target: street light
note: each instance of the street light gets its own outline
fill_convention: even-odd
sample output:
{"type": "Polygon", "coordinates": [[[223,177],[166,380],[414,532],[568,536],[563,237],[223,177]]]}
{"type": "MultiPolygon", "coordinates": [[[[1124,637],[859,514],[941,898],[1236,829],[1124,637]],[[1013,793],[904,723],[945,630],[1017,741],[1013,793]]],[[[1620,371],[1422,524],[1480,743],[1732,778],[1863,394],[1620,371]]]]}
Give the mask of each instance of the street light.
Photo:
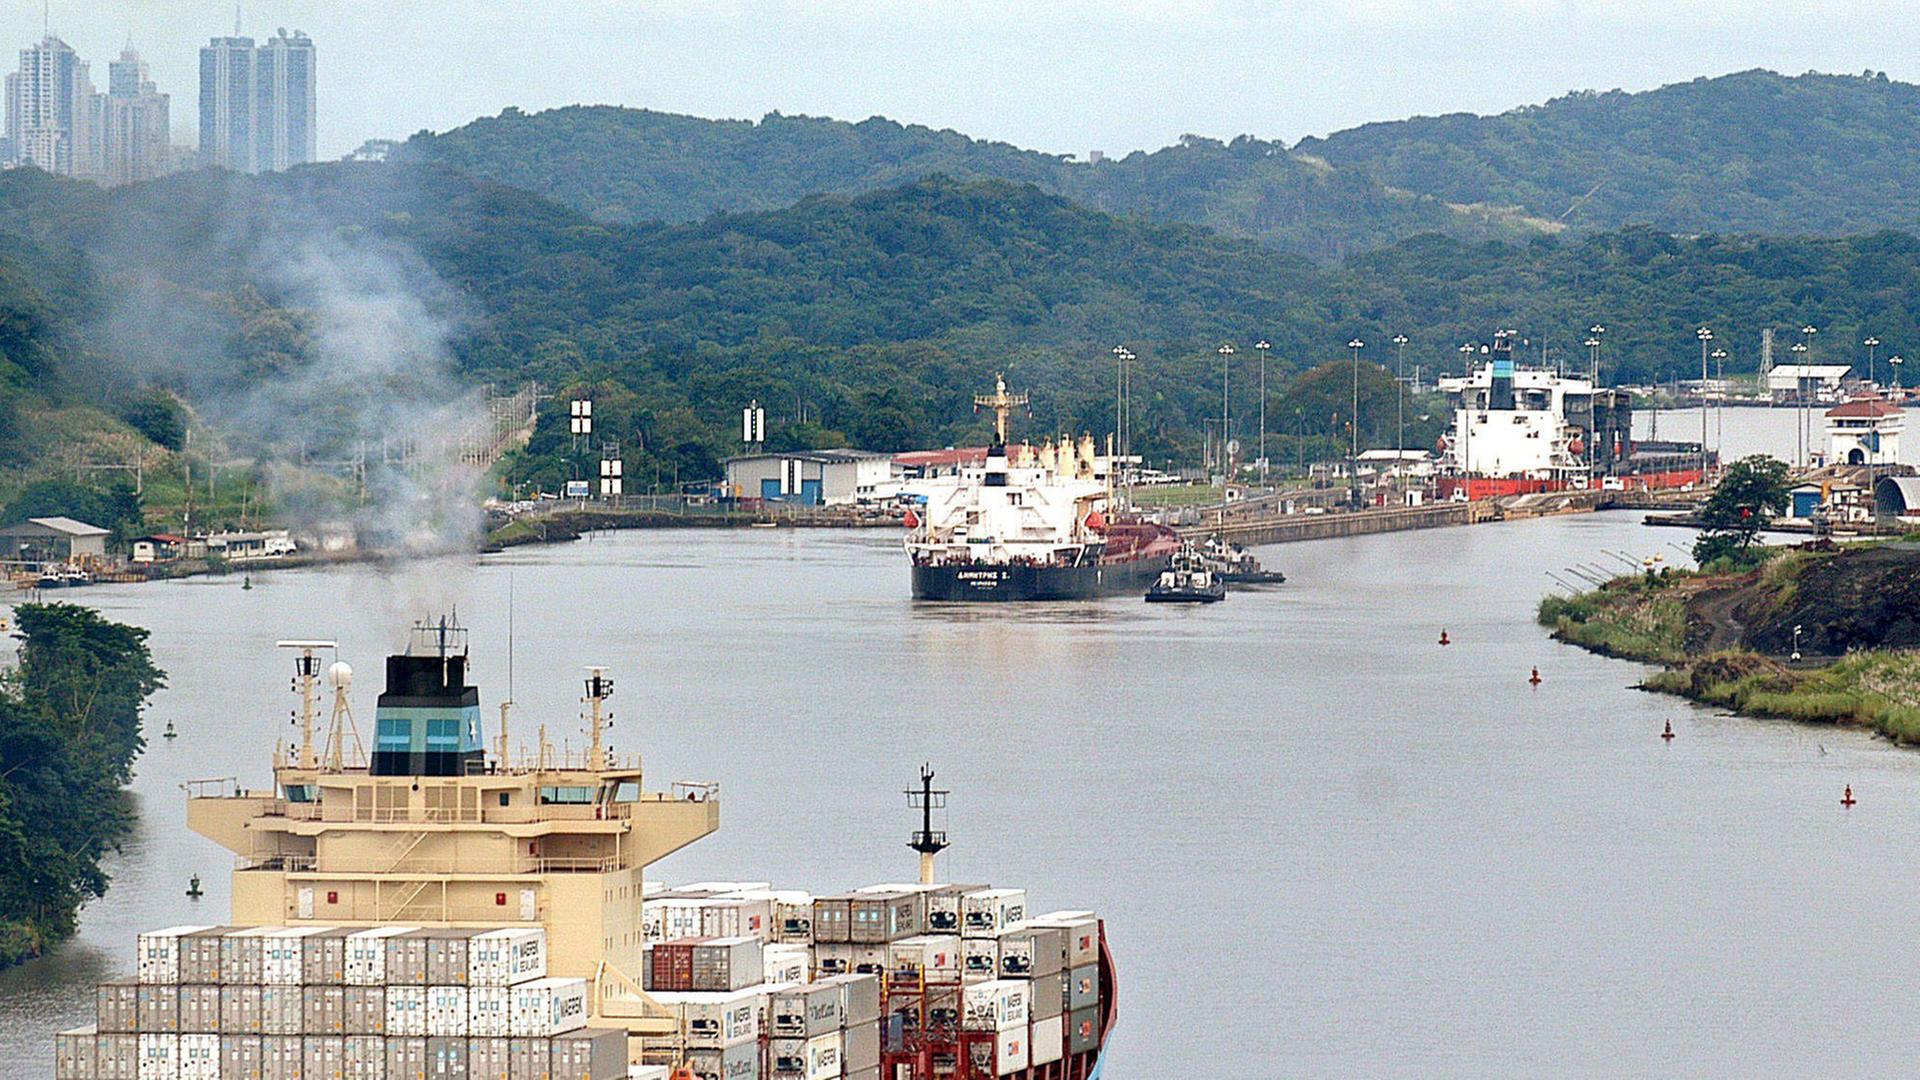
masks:
{"type": "Polygon", "coordinates": [[[1352,352],[1352,395],[1349,421],[1350,425],[1350,458],[1349,462],[1350,482],[1350,500],[1353,508],[1358,509],[1361,504],[1357,465],[1357,452],[1358,426],[1357,422],[1358,378],[1360,349],[1364,348],[1364,342],[1356,337],[1349,342],[1348,346],[1352,352]]]}
{"type": "Polygon", "coordinates": [[[1861,343],[1868,349],[1869,357],[1869,377],[1868,382],[1870,389],[1875,384],[1875,350],[1881,343],[1877,337],[1870,336],[1861,343]]]}
{"type": "Polygon", "coordinates": [[[1805,357],[1808,351],[1808,345],[1804,341],[1795,343],[1790,347],[1790,351],[1795,354],[1796,378],[1795,406],[1796,410],[1796,465],[1803,465],[1806,451],[1805,424],[1801,416],[1804,406],[1806,372],[1805,357]]]}
{"type": "Polygon", "coordinates": [[[1806,324],[1801,329],[1804,344],[1808,347],[1803,351],[1801,382],[1802,387],[1800,410],[1806,448],[1807,464],[1811,466],[1812,446],[1812,433],[1811,429],[1812,417],[1811,402],[1806,400],[1806,378],[1811,359],[1811,343],[1818,330],[1814,325],[1806,324]]]}
{"type": "Polygon", "coordinates": [[[1897,393],[1901,388],[1900,375],[1901,367],[1905,362],[1902,356],[1895,355],[1890,358],[1889,362],[1893,369],[1892,382],[1892,389],[1897,393]]]}
{"type": "MultiPolygon", "coordinates": [[[[1716,402],[1715,407],[1715,445],[1718,450],[1723,444],[1724,427],[1724,406],[1726,398],[1726,389],[1724,381],[1724,361],[1730,354],[1723,348],[1716,347],[1711,354],[1715,361],[1716,402]]],[[[1724,459],[1720,464],[1725,465],[1724,459]]]]}
{"type": "Polygon", "coordinates": [[[1708,379],[1708,357],[1709,344],[1713,339],[1713,334],[1710,328],[1703,326],[1695,332],[1701,343],[1701,391],[1700,400],[1701,422],[1701,434],[1699,457],[1701,484],[1705,484],[1707,476],[1707,458],[1708,424],[1706,394],[1708,379]]]}
{"type": "Polygon", "coordinates": [[[1267,360],[1272,345],[1266,339],[1260,339],[1254,346],[1259,353],[1259,384],[1260,388],[1259,415],[1259,452],[1261,481],[1263,489],[1267,486],[1268,474],[1267,450],[1265,446],[1267,393],[1266,380],[1267,360]]]}
{"type": "Polygon", "coordinates": [[[1229,362],[1236,349],[1229,343],[1225,343],[1217,350],[1222,359],[1222,441],[1220,445],[1222,470],[1223,497],[1231,478],[1231,461],[1228,451],[1229,435],[1229,362]]]}
{"type": "Polygon", "coordinates": [[[1405,464],[1404,429],[1404,347],[1410,340],[1405,334],[1397,334],[1391,339],[1397,348],[1396,371],[1396,438],[1395,491],[1399,490],[1402,470],[1405,464]]]}
{"type": "Polygon", "coordinates": [[[1606,328],[1602,325],[1596,324],[1589,328],[1590,339],[1588,343],[1593,351],[1591,358],[1591,378],[1597,390],[1599,383],[1599,351],[1606,328]]]}

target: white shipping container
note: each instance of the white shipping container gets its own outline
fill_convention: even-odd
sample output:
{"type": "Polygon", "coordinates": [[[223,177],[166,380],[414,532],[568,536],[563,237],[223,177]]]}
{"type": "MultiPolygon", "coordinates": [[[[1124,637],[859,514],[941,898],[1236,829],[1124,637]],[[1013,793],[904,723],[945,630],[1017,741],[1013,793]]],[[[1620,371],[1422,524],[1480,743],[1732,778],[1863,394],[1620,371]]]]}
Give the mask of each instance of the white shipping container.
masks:
{"type": "Polygon", "coordinates": [[[543,927],[495,930],[476,935],[470,942],[471,982],[472,986],[505,987],[547,976],[547,936],[543,927]]]}
{"type": "Polygon", "coordinates": [[[797,985],[770,995],[767,1013],[767,1026],[772,1037],[802,1040],[841,1028],[845,1021],[845,990],[841,986],[825,983],[797,985]]]}
{"type": "Polygon", "coordinates": [[[179,1065],[178,1070],[179,1080],[221,1080],[220,1036],[216,1034],[195,1033],[180,1035],[178,1046],[179,1065]]]}
{"type": "Polygon", "coordinates": [[[642,910],[642,929],[645,940],[662,941],[701,936],[702,914],[704,901],[700,899],[667,897],[662,899],[645,901],[642,910]]]}
{"type": "Polygon", "coordinates": [[[756,1041],[719,1049],[692,1049],[687,1052],[687,1064],[697,1080],[759,1080],[761,1069],[760,1047],[756,1041]]]}
{"type": "Polygon", "coordinates": [[[304,950],[302,938],[330,929],[322,927],[302,927],[279,930],[266,935],[262,943],[262,982],[267,985],[300,986],[307,982],[304,973],[304,950]]]}
{"type": "Polygon", "coordinates": [[[1092,911],[1064,910],[1046,913],[1028,921],[1033,925],[1059,927],[1066,931],[1066,967],[1071,968],[1097,963],[1099,951],[1099,921],[1092,911]]]}
{"type": "Polygon", "coordinates": [[[264,938],[278,927],[254,927],[227,934],[221,939],[220,982],[224,985],[260,985],[264,938]]]}
{"type": "Polygon", "coordinates": [[[965,894],[962,898],[962,935],[970,937],[991,937],[1007,926],[1024,919],[1026,912],[1025,891],[1020,889],[984,889],[965,894]]]}
{"type": "Polygon", "coordinates": [[[962,939],[962,975],[968,982],[994,979],[998,969],[998,943],[996,938],[990,936],[962,939]]]}
{"type": "Polygon", "coordinates": [[[763,939],[748,935],[709,939],[692,947],[692,989],[700,991],[723,992],[743,989],[761,982],[764,975],[763,939]]]}
{"type": "Polygon", "coordinates": [[[689,1047],[721,1049],[757,1040],[760,1034],[760,1017],[769,995],[760,988],[726,993],[695,992],[655,993],[655,998],[664,1004],[676,1004],[680,1011],[682,1035],[689,1047]]]}
{"type": "Polygon", "coordinates": [[[386,926],[359,932],[349,936],[346,940],[346,984],[360,986],[380,986],[386,983],[386,938],[414,932],[417,928],[404,926],[386,926]]]}
{"type": "Polygon", "coordinates": [[[137,934],[136,978],[140,983],[157,984],[176,983],[180,981],[180,938],[185,935],[211,929],[210,925],[183,925],[137,934]]]}
{"type": "Polygon", "coordinates": [[[998,949],[998,975],[1004,978],[1034,978],[1055,974],[1064,970],[1066,929],[1060,927],[1036,925],[1027,921],[1006,927],[997,935],[998,949]]]}
{"type": "Polygon", "coordinates": [[[1065,1024],[1062,1017],[1056,1016],[1049,1019],[1035,1021],[1031,1028],[1029,1040],[1031,1065],[1036,1067],[1058,1061],[1064,1056],[1065,1036],[1065,1024]]]}
{"type": "Polygon", "coordinates": [[[1022,980],[992,980],[964,986],[962,1028],[971,1031],[1005,1031],[1015,1027],[1024,1029],[1028,1024],[1030,984],[1022,980]]]}
{"type": "Polygon", "coordinates": [[[510,1012],[511,989],[504,986],[475,986],[468,989],[468,1036],[478,1038],[505,1038],[511,1035],[510,1012]]]}
{"type": "Polygon", "coordinates": [[[702,935],[716,937],[754,936],[764,942],[773,938],[773,906],[770,900],[762,898],[729,897],[708,901],[702,912],[702,935]]]}
{"type": "Polygon", "coordinates": [[[843,1032],[843,1067],[849,1075],[871,1068],[877,1068],[881,1060],[881,1048],[880,1027],[877,1022],[848,1026],[843,1032]]]}
{"type": "Polygon", "coordinates": [[[303,1034],[305,1021],[303,987],[261,986],[260,991],[260,1028],[263,1034],[297,1036],[303,1034]]]}
{"type": "Polygon", "coordinates": [[[814,964],[816,972],[822,975],[864,974],[884,974],[888,961],[888,947],[884,944],[825,943],[814,946],[814,964]]]}
{"type": "Polygon", "coordinates": [[[141,1034],[137,1036],[138,1055],[137,1080],[178,1080],[178,1036],[171,1034],[141,1034]]]}
{"type": "Polygon", "coordinates": [[[711,895],[718,895],[771,889],[771,883],[766,881],[702,881],[679,886],[675,891],[691,893],[705,893],[711,895]]]}
{"type": "Polygon", "coordinates": [[[427,1032],[426,1003],[426,988],[421,986],[388,986],[386,990],[386,1032],[387,1036],[410,1037],[424,1037],[427,1032]]]}
{"type": "Polygon", "coordinates": [[[466,986],[431,986],[427,988],[426,1034],[431,1037],[468,1036],[469,990],[466,986]]]}
{"type": "Polygon", "coordinates": [[[510,1033],[517,1037],[548,1037],[577,1029],[585,1025],[587,1018],[587,987],[584,979],[574,978],[570,979],[549,977],[520,984],[511,989],[509,1021],[510,1033]]]}
{"type": "Polygon", "coordinates": [[[959,980],[961,972],[962,939],[956,935],[920,935],[891,943],[887,948],[888,953],[887,968],[890,973],[911,973],[930,982],[950,982],[959,980]]]}
{"type": "Polygon", "coordinates": [[[1028,1029],[1023,1025],[999,1032],[995,1041],[996,1075],[1005,1076],[1021,1072],[1027,1069],[1030,1063],[1030,1048],[1028,1040],[1028,1029]]]}
{"type": "MultiPolygon", "coordinates": [[[[762,983],[802,983],[807,981],[810,973],[810,950],[804,946],[794,945],[769,945],[763,952],[762,983]]],[[[648,969],[643,965],[643,972],[648,969]]]]}
{"type": "Polygon", "coordinates": [[[829,1080],[842,1075],[843,1045],[841,1032],[835,1031],[813,1037],[805,1042],[806,1080],[829,1080]]]}

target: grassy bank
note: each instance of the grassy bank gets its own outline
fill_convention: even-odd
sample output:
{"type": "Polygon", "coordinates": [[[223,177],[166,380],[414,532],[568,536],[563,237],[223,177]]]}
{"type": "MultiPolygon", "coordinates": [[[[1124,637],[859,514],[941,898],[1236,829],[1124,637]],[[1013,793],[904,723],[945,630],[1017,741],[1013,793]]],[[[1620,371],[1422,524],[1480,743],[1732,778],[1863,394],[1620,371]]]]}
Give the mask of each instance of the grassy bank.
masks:
{"type": "Polygon", "coordinates": [[[1825,667],[1798,670],[1752,653],[1730,652],[1717,654],[1666,669],[1644,682],[1645,688],[1727,708],[1743,715],[1867,727],[1901,743],[1920,744],[1920,651],[1890,650],[1849,655],[1825,667]]]}

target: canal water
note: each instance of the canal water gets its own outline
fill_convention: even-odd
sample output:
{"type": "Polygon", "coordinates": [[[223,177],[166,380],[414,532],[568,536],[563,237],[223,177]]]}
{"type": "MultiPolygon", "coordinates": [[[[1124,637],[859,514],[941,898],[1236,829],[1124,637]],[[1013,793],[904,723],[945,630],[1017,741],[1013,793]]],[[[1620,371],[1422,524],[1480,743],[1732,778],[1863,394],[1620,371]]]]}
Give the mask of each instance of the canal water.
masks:
{"type": "Polygon", "coordinates": [[[263,786],[271,748],[290,736],[289,658],[275,638],[330,637],[362,674],[353,699],[366,736],[382,657],[408,620],[454,606],[473,631],[477,679],[487,708],[507,691],[509,614],[519,740],[543,721],[578,748],[581,664],[607,664],[616,682],[614,748],[644,753],[650,782],[718,780],[724,802],[722,831],[651,869],[660,880],[757,879],[823,891],[914,874],[904,790],[924,760],[951,790],[949,878],[1025,886],[1038,908],[1095,907],[1108,919],[1121,985],[1108,1077],[1801,1075],[1894,1074],[1920,1059],[1920,1031],[1895,1019],[1920,961],[1920,943],[1903,922],[1920,883],[1920,756],[1851,732],[1731,718],[1631,689],[1647,669],[1552,643],[1531,617],[1551,571],[1575,562],[1624,565],[1684,537],[1613,513],[1297,544],[1261,551],[1290,581],[1204,609],[1176,610],[1132,600],[1012,607],[914,605],[891,532],[638,531],[390,573],[366,566],[262,574],[87,589],[73,597],[148,629],[171,684],[154,702],[136,789],[142,815],[106,898],[85,910],[80,938],[47,959],[0,974],[0,1056],[8,1076],[50,1076],[50,1032],[89,1020],[92,982],[129,971],[137,930],[225,915],[227,856],[184,828],[182,782],[224,775],[263,786]],[[196,903],[182,893],[194,873],[208,890],[196,903]],[[171,719],[179,739],[152,738],[171,719]]]}

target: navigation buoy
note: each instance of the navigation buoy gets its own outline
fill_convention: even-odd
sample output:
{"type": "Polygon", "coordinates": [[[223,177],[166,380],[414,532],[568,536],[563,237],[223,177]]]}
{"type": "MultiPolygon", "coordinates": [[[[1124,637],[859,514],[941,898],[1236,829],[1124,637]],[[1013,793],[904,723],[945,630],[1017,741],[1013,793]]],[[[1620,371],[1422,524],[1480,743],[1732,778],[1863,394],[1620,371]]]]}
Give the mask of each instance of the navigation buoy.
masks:
{"type": "Polygon", "coordinates": [[[169,720],[167,723],[162,736],[167,739],[173,739],[177,737],[177,733],[173,721],[169,720]]]}
{"type": "Polygon", "coordinates": [[[1850,785],[1847,785],[1844,790],[1841,805],[1844,807],[1850,807],[1856,804],[1856,800],[1852,793],[1850,785]]]}
{"type": "Polygon", "coordinates": [[[1528,681],[1530,685],[1537,686],[1543,681],[1537,667],[1532,668],[1530,677],[1528,681]]]}
{"type": "Polygon", "coordinates": [[[243,583],[242,587],[243,591],[252,589],[250,574],[243,577],[243,583]]]}
{"type": "Polygon", "coordinates": [[[1438,640],[1438,645],[1445,647],[1451,643],[1447,632],[1443,627],[1438,640]]]}
{"type": "Polygon", "coordinates": [[[1676,736],[1669,719],[1665,724],[1663,732],[1661,736],[1664,740],[1670,741],[1676,736]]]}
{"type": "Polygon", "coordinates": [[[185,895],[191,899],[200,899],[203,895],[199,876],[196,874],[190,878],[190,882],[185,895]]]}

